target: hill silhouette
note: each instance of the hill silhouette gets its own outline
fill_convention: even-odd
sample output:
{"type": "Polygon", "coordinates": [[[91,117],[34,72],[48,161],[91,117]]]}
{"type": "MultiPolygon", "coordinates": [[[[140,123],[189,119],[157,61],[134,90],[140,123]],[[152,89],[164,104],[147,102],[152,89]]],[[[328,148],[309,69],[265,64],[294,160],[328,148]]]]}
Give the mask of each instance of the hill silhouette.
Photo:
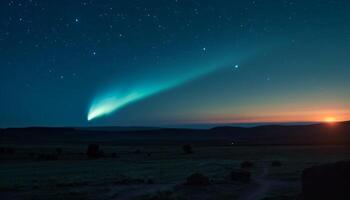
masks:
{"type": "Polygon", "coordinates": [[[16,128],[0,129],[0,137],[2,143],[18,143],[35,144],[58,143],[88,143],[97,141],[101,143],[112,144],[181,144],[185,143],[215,145],[310,145],[346,145],[350,144],[350,122],[342,122],[334,124],[292,125],[294,126],[282,125],[269,125],[247,128],[226,126],[207,129],[162,128],[115,128],[109,127],[103,128],[67,128],[45,127],[16,128]]]}

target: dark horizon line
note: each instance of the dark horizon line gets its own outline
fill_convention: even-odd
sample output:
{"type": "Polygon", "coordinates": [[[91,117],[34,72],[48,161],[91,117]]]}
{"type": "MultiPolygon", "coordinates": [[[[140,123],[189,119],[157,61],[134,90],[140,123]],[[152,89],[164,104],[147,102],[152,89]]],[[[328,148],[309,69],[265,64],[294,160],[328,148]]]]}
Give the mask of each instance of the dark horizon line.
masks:
{"type": "MultiPolygon", "coordinates": [[[[15,129],[38,128],[64,128],[87,129],[106,129],[110,128],[110,129],[114,128],[129,129],[173,129],[171,128],[178,129],[209,129],[217,127],[236,127],[249,128],[265,126],[270,126],[268,125],[277,126],[301,126],[310,125],[323,124],[327,124],[327,122],[321,121],[308,122],[306,121],[304,122],[258,122],[236,123],[209,123],[187,124],[168,125],[152,126],[144,126],[140,125],[130,126],[102,126],[104,125],[98,126],[29,126],[7,127],[0,127],[0,129],[15,129]]],[[[338,121],[333,123],[343,123],[350,122],[350,120],[343,121],[338,121]]]]}

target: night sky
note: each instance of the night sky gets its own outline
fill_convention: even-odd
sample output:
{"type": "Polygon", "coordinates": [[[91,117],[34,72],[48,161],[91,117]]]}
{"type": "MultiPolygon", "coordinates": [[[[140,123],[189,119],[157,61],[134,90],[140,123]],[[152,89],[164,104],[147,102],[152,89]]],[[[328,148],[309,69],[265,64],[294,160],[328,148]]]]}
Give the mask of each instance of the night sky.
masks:
{"type": "Polygon", "coordinates": [[[222,0],[54,0],[0,0],[0,127],[45,126],[172,126],[188,124],[279,122],[300,122],[350,119],[350,1],[346,0],[244,0],[238,1],[222,0]]]}

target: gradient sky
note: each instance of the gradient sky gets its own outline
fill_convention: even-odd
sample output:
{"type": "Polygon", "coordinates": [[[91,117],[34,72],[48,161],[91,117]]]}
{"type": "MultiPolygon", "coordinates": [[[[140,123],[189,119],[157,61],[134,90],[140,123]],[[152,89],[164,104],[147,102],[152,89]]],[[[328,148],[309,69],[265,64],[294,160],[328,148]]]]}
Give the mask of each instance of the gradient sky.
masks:
{"type": "Polygon", "coordinates": [[[239,1],[223,0],[123,0],[1,0],[0,8],[0,127],[37,126],[170,126],[182,124],[220,123],[291,122],[318,121],[331,117],[341,120],[350,120],[350,2],[346,0],[273,0],[243,0],[239,1]]]}

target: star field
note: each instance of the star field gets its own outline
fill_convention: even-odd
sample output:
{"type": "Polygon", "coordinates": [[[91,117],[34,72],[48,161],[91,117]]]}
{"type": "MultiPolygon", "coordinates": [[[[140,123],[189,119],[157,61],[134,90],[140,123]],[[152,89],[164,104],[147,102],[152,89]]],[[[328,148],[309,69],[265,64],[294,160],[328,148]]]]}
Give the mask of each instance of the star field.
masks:
{"type": "Polygon", "coordinates": [[[350,110],[348,86],[350,82],[347,76],[350,72],[348,55],[350,51],[349,2],[344,0],[320,0],[309,2],[298,0],[267,1],[259,0],[244,1],[178,0],[123,1],[101,0],[52,1],[38,0],[2,0],[0,4],[0,114],[0,126],[37,126],[154,125],[170,125],[200,123],[234,123],[270,121],[315,121],[333,114],[343,121],[350,118],[350,110]],[[114,98],[112,109],[94,121],[85,120],[93,108],[105,101],[114,98]],[[124,102],[122,97],[129,97],[136,92],[139,98],[119,106],[115,102],[124,102]]]}

